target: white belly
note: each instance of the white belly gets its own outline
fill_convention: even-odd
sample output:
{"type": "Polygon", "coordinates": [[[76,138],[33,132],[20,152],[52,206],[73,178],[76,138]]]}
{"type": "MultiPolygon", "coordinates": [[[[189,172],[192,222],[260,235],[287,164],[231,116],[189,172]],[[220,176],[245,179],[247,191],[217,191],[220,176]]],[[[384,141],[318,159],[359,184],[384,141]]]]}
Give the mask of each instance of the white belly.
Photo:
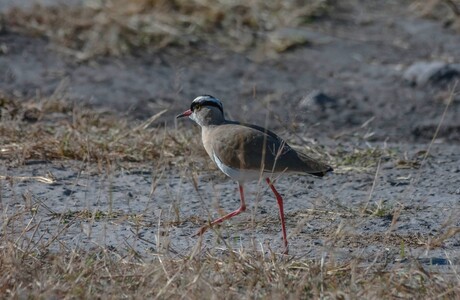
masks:
{"type": "Polygon", "coordinates": [[[266,175],[264,173],[257,170],[243,170],[230,167],[222,163],[222,162],[215,153],[213,153],[212,158],[213,160],[222,172],[233,179],[239,182],[253,181],[261,179],[260,178],[262,174],[262,176],[266,175]]]}

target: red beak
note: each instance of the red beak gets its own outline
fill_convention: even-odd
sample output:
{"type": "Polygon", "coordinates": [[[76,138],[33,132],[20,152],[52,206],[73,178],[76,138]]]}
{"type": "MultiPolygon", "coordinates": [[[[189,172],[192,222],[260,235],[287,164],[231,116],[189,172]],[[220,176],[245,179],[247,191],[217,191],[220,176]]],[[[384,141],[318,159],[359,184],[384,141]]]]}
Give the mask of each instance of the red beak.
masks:
{"type": "Polygon", "coordinates": [[[190,109],[186,111],[181,114],[177,115],[176,118],[180,118],[189,116],[193,113],[192,112],[190,109]]]}

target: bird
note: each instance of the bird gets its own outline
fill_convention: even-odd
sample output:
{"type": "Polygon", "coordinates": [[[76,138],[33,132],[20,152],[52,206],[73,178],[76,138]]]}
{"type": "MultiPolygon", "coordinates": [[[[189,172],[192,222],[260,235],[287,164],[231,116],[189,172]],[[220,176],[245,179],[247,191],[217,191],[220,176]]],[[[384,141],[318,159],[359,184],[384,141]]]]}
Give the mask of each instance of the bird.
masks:
{"type": "Polygon", "coordinates": [[[288,242],[286,230],[282,195],[277,191],[271,178],[275,175],[282,173],[300,173],[321,177],[333,171],[332,167],[290,147],[283,139],[268,129],[255,125],[225,119],[223,105],[220,100],[210,95],[200,95],[193,100],[189,109],[176,116],[177,120],[187,116],[201,127],[201,136],[203,145],[208,155],[222,172],[238,183],[240,195],[240,207],[234,211],[227,214],[201,227],[196,235],[201,235],[212,226],[231,218],[245,211],[246,207],[244,192],[244,184],[249,181],[264,179],[274,194],[278,204],[284,245],[284,254],[288,254],[288,242]]]}

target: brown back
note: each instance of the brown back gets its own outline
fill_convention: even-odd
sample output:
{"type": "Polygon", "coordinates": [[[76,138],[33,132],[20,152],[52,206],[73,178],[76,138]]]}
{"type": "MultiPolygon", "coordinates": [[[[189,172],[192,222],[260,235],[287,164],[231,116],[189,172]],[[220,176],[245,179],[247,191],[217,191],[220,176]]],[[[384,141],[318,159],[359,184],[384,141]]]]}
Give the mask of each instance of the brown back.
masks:
{"type": "Polygon", "coordinates": [[[210,126],[209,131],[210,138],[204,143],[208,143],[211,149],[225,165],[234,168],[263,171],[266,172],[295,172],[306,173],[318,176],[322,176],[327,172],[332,170],[331,167],[302,153],[295,151],[284,141],[274,133],[254,125],[241,124],[234,122],[227,122],[229,123],[215,126],[210,126]]]}

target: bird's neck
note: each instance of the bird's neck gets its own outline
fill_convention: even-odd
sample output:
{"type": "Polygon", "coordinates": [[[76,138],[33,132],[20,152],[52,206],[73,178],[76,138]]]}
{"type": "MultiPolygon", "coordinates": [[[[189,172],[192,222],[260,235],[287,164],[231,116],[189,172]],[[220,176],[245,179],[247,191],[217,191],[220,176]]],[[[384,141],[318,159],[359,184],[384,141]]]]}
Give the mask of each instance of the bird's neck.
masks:
{"type": "Polygon", "coordinates": [[[199,124],[204,128],[205,127],[212,126],[216,126],[221,125],[226,123],[226,121],[224,117],[220,115],[211,115],[211,114],[206,116],[201,120],[203,124],[199,124]]]}

